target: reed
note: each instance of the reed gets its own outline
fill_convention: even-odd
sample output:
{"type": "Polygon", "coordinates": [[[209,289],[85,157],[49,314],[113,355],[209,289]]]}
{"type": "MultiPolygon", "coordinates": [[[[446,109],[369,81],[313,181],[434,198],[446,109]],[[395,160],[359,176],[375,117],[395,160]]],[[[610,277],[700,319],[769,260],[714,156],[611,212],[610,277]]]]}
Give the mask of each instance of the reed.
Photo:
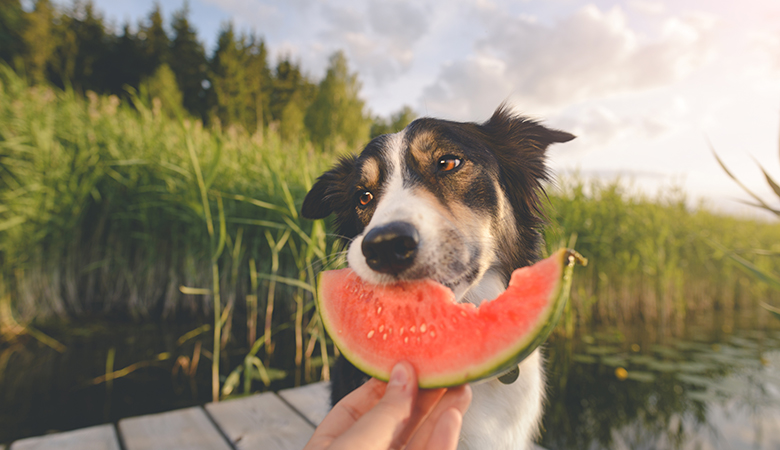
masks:
{"type": "Polygon", "coordinates": [[[724,252],[714,250],[707,242],[714,239],[750,259],[755,266],[768,271],[777,271],[780,262],[769,253],[756,253],[754,249],[780,250],[780,231],[776,223],[716,214],[703,207],[690,208],[683,192],[673,189],[663,191],[654,196],[631,190],[627,184],[619,181],[583,181],[575,178],[562,182],[559,187],[551,191],[549,213],[552,225],[546,229],[547,242],[551,248],[562,244],[572,235],[576,236],[576,248],[590,260],[588,267],[577,270],[567,320],[581,325],[596,321],[617,324],[643,323],[651,327],[683,327],[686,316],[703,310],[732,310],[736,308],[753,308],[757,299],[778,298],[778,293],[752,280],[748,274],[739,270],[733,260],[724,252]]]}

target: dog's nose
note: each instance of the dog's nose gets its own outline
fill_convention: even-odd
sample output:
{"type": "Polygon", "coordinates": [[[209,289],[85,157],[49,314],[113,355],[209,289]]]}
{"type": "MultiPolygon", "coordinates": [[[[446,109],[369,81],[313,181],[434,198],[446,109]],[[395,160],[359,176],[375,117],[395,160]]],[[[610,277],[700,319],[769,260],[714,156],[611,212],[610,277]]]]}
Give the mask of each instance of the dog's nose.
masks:
{"type": "Polygon", "coordinates": [[[367,233],[362,242],[361,248],[369,267],[375,271],[390,274],[397,274],[411,266],[416,255],[419,242],[419,235],[417,229],[409,223],[398,221],[374,228],[367,233]]]}

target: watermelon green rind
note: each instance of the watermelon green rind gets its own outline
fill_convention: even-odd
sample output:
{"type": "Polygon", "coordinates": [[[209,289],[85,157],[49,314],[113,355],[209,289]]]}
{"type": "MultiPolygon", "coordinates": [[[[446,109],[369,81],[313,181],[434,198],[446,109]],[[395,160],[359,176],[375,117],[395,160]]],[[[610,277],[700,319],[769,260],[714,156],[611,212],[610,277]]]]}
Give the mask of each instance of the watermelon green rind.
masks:
{"type": "MultiPolygon", "coordinates": [[[[479,380],[500,374],[513,367],[533,352],[549,335],[554,328],[563,310],[569,295],[574,262],[585,262],[574,250],[561,249],[538,264],[554,264],[554,270],[551,277],[554,285],[546,297],[546,303],[535,319],[531,328],[527,329],[509,346],[480,363],[471,365],[467,370],[454,370],[441,374],[433,374],[419,373],[418,383],[421,388],[431,388],[452,386],[479,380]]],[[[323,277],[321,273],[318,282],[317,305],[325,328],[335,344],[349,361],[359,369],[373,377],[387,381],[392,367],[388,364],[383,365],[374,363],[360,356],[359,352],[350,349],[341,333],[335,331],[335,318],[330,317],[321,303],[323,296],[323,277]]],[[[532,266],[518,269],[513,273],[507,292],[514,289],[522,290],[523,278],[532,274],[532,266]]],[[[438,294],[442,296],[448,295],[454,303],[454,297],[449,289],[431,281],[427,281],[430,285],[424,288],[430,290],[447,290],[438,294]]],[[[475,314],[490,314],[491,302],[483,302],[475,314]]],[[[345,276],[357,276],[346,269],[345,276]]],[[[463,306],[463,310],[473,311],[463,306]]],[[[496,300],[502,299],[500,295],[496,300]]]]}

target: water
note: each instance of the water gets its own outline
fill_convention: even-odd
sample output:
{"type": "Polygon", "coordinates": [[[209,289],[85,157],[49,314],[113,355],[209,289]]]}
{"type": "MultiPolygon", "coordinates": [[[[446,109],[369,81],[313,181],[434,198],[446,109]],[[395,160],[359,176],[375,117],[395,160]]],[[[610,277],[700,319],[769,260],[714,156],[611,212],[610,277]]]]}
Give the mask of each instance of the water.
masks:
{"type": "Polygon", "coordinates": [[[724,317],[713,314],[686,325],[684,332],[678,334],[650,332],[640,325],[623,332],[612,330],[596,330],[578,335],[574,339],[554,338],[548,344],[550,400],[544,421],[543,446],[552,449],[780,449],[780,320],[751,314],[724,317]]]}
{"type": "MultiPolygon", "coordinates": [[[[780,321],[755,311],[739,314],[699,316],[679,334],[638,325],[619,330],[601,327],[582,332],[573,338],[552,337],[547,344],[549,399],[545,415],[542,445],[549,449],[780,449],[780,321]]],[[[200,324],[125,324],[92,322],[45,330],[68,347],[62,354],[25,337],[9,342],[0,340],[0,444],[19,438],[116,421],[122,418],[210,402],[210,361],[203,351],[197,371],[190,377],[175,363],[179,357],[193,358],[198,340],[206,350],[211,347],[209,330],[182,343],[179,338],[200,324]],[[93,381],[106,373],[107,357],[112,348],[115,354],[114,371],[141,362],[134,371],[108,385],[93,381]]],[[[231,367],[237,366],[246,352],[237,339],[227,346],[231,367]]],[[[271,385],[275,390],[291,386],[290,379],[271,385]]]]}

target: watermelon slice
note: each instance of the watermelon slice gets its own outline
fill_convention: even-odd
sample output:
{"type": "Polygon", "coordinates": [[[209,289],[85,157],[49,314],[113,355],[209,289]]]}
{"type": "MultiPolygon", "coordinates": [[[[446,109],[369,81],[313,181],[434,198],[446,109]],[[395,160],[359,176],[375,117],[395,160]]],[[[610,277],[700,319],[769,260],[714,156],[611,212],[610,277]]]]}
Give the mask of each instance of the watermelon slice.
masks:
{"type": "Polygon", "coordinates": [[[451,289],[431,280],[425,280],[384,285],[365,284],[351,269],[325,271],[320,274],[318,285],[318,309],[326,330],[345,357],[359,369],[376,378],[387,381],[394,364],[401,360],[409,361],[416,369],[420,387],[425,388],[453,386],[497,375],[515,366],[545,340],[556,324],[569,294],[574,261],[587,262],[573,250],[562,249],[534,265],[515,270],[506,291],[493,300],[484,302],[478,307],[469,303],[456,303],[451,289]]]}

